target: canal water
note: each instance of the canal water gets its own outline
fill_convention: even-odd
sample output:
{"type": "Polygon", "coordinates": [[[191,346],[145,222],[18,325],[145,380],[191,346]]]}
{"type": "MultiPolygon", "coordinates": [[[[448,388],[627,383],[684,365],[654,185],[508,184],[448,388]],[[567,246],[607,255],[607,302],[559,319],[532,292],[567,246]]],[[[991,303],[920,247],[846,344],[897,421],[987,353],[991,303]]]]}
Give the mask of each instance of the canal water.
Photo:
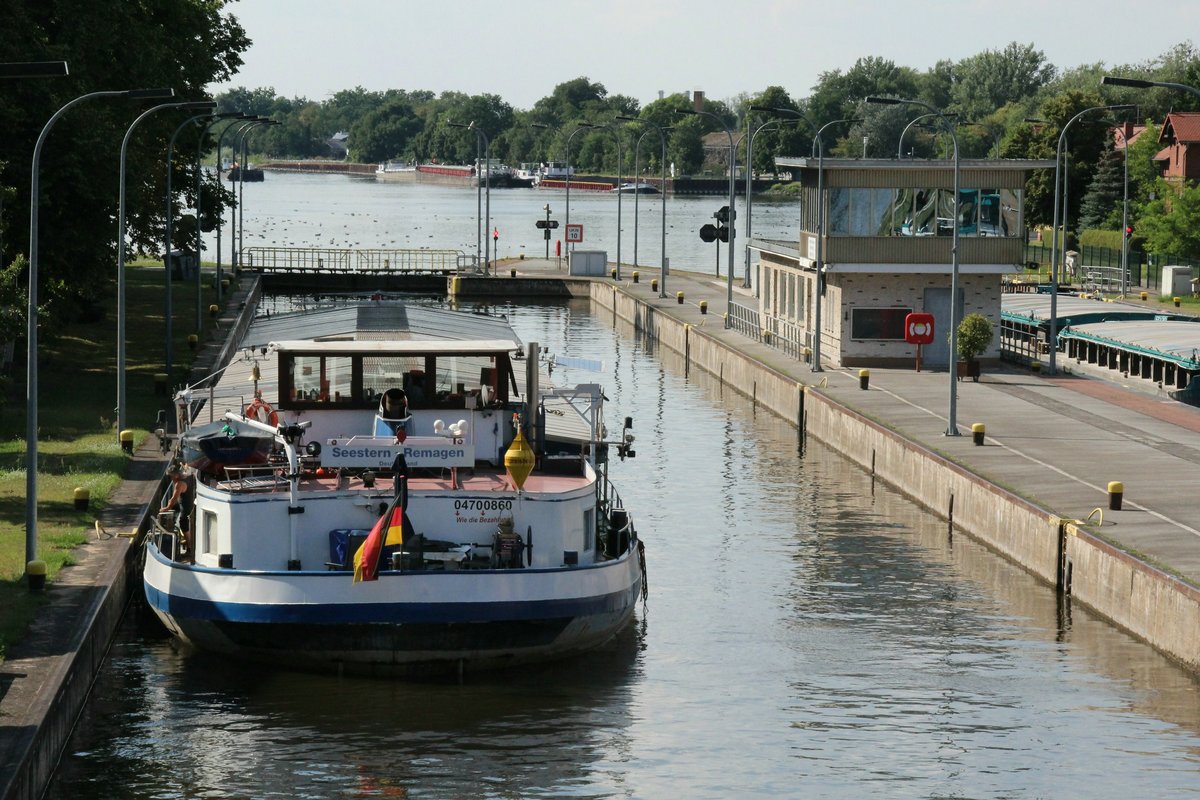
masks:
{"type": "MultiPolygon", "coordinates": [[[[636,458],[613,464],[613,475],[646,543],[649,595],[629,629],[588,657],[512,672],[468,676],[467,682],[396,682],[315,676],[234,663],[180,650],[129,616],[50,788],[51,798],[556,798],[771,797],[878,798],[1111,798],[1200,796],[1200,683],[1165,658],[1082,610],[1058,603],[1053,590],[963,536],[832,452],[657,346],[574,303],[491,307],[509,315],[523,339],[542,343],[554,354],[603,361],[602,372],[557,368],[556,383],[602,382],[610,431],[633,416],[636,458]]],[[[335,195],[345,208],[370,207],[375,186],[339,178],[293,176],[295,192],[262,217],[280,219],[335,195]]],[[[474,193],[460,190],[458,205],[474,210],[474,193]]]]}
{"type": "Polygon", "coordinates": [[[816,443],[713,381],[574,304],[492,308],[510,315],[523,338],[549,346],[554,353],[604,361],[603,373],[556,369],[558,383],[604,382],[610,430],[632,415],[638,455],[612,469],[647,546],[649,597],[630,629],[593,656],[515,672],[470,677],[466,682],[404,683],[305,675],[192,655],[140,632],[131,614],[50,790],[54,798],[579,797],[583,798],[876,797],[1162,797],[1200,794],[1200,707],[1195,680],[1151,650],[1080,610],[1058,605],[1054,593],[816,443]]]}
{"type": "MultiPolygon", "coordinates": [[[[475,188],[410,182],[379,182],[372,177],[269,172],[262,183],[245,183],[242,219],[244,223],[243,246],[351,248],[448,248],[474,256],[477,242],[477,221],[487,213],[479,209],[475,188]]],[[[661,261],[663,234],[662,195],[621,195],[573,190],[570,197],[570,221],[584,226],[582,249],[607,251],[609,261],[616,261],[618,211],[621,222],[621,262],[633,265],[636,232],[638,265],[657,269],[661,261]]],[[[500,234],[491,246],[494,258],[545,257],[547,249],[542,230],[534,225],[546,217],[545,206],[550,206],[550,217],[560,225],[551,233],[560,240],[565,232],[566,191],[525,188],[491,190],[489,234],[500,234]]],[[[725,196],[667,196],[665,249],[670,265],[697,271],[716,271],[718,256],[722,275],[727,275],[727,243],[703,243],[698,234],[701,225],[713,223],[713,214],[728,202],[725,196]]],[[[752,235],[757,238],[794,240],[799,221],[799,203],[756,196],[751,208],[752,235]]],[[[743,249],[746,214],[741,200],[737,201],[735,277],[744,273],[743,249]]],[[[222,262],[231,263],[229,215],[222,230],[222,262]]],[[[216,233],[206,234],[204,260],[216,260],[216,233]]],[[[556,243],[552,240],[547,251],[553,257],[556,243]]]]}

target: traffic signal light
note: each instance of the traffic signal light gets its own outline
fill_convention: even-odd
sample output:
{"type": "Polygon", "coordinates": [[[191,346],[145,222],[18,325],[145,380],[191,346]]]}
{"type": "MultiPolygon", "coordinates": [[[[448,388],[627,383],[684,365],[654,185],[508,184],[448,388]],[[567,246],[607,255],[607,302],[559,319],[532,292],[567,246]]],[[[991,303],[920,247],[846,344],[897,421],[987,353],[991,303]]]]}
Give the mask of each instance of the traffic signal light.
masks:
{"type": "Polygon", "coordinates": [[[729,220],[729,206],[723,206],[713,215],[720,225],[727,225],[729,220]]]}
{"type": "Polygon", "coordinates": [[[1132,226],[1125,226],[1125,239],[1128,241],[1132,236],[1133,231],[1132,226]]]}

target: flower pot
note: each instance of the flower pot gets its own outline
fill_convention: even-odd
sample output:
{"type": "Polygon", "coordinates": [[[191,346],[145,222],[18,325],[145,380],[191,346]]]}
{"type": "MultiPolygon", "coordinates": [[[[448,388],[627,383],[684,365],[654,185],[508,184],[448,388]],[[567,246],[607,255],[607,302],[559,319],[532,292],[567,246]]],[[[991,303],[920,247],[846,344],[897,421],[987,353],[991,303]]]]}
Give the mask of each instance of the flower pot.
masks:
{"type": "Polygon", "coordinates": [[[957,376],[960,380],[965,377],[970,377],[974,382],[978,382],[980,375],[980,362],[976,360],[968,361],[957,361],[957,376]]]}

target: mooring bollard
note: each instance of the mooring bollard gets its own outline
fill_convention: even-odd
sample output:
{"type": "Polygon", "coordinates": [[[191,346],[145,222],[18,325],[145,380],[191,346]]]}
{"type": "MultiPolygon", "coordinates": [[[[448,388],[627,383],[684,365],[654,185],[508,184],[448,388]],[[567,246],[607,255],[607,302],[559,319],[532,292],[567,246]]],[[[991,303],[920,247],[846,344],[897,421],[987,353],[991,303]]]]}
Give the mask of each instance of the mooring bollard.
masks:
{"type": "Polygon", "coordinates": [[[984,442],[986,430],[985,424],[981,423],[976,423],[972,425],[973,442],[977,446],[982,446],[984,442]]]}
{"type": "Polygon", "coordinates": [[[44,588],[46,579],[47,567],[45,562],[40,560],[34,560],[27,563],[26,568],[26,574],[28,578],[29,588],[30,592],[41,592],[44,588]]]}
{"type": "Polygon", "coordinates": [[[1123,483],[1114,481],[1108,483],[1109,505],[1109,510],[1121,510],[1123,497],[1123,483]]]}
{"type": "Polygon", "coordinates": [[[860,390],[869,390],[869,384],[870,374],[869,369],[860,369],[858,374],[859,376],[860,390]]]}
{"type": "Polygon", "coordinates": [[[652,279],[651,281],[651,285],[652,291],[653,291],[657,292],[658,288],[658,280],[656,279],[652,279]]]}
{"type": "Polygon", "coordinates": [[[703,315],[707,314],[708,304],[706,300],[700,300],[699,305],[700,313],[703,315]]]}
{"type": "Polygon", "coordinates": [[[194,351],[198,345],[198,336],[195,334],[188,334],[187,341],[189,349],[194,351]]]}
{"type": "Polygon", "coordinates": [[[1181,299],[1179,296],[1175,296],[1174,298],[1173,296],[1173,303],[1176,308],[1179,308],[1181,304],[1181,299]]]}
{"type": "Polygon", "coordinates": [[[215,304],[211,304],[209,307],[209,311],[210,317],[215,319],[218,315],[219,311],[219,307],[215,304]]]}
{"type": "Polygon", "coordinates": [[[1144,301],[1148,300],[1148,292],[1144,291],[1140,292],[1140,298],[1143,302],[1144,301]]]}
{"type": "Polygon", "coordinates": [[[513,269],[510,269],[510,277],[515,278],[517,275],[517,271],[515,268],[511,268],[513,269]]]}
{"type": "Polygon", "coordinates": [[[638,271],[632,271],[632,280],[634,284],[639,283],[640,276],[638,271]]]}
{"type": "Polygon", "coordinates": [[[684,304],[684,292],[678,291],[676,294],[677,304],[684,304]]]}
{"type": "Polygon", "coordinates": [[[121,447],[126,454],[133,454],[133,430],[121,430],[119,434],[119,439],[121,447]]]}
{"type": "Polygon", "coordinates": [[[612,279],[615,280],[617,279],[617,269],[613,268],[615,269],[610,270],[610,274],[612,279]]]}
{"type": "Polygon", "coordinates": [[[90,500],[90,493],[88,489],[81,487],[76,487],[73,492],[74,508],[78,511],[87,511],[90,500]]]}

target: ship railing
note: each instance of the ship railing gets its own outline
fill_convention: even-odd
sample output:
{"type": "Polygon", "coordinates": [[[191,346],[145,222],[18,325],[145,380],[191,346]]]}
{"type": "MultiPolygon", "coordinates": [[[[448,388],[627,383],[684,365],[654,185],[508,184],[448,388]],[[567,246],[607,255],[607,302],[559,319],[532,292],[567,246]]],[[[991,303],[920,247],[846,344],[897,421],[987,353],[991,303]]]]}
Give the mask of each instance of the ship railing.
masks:
{"type": "Polygon", "coordinates": [[[415,249],[383,248],[349,249],[277,247],[257,246],[243,249],[240,264],[245,269],[274,274],[338,273],[345,274],[400,275],[426,274],[449,275],[476,269],[473,261],[459,250],[422,248],[415,249]]]}
{"type": "Polygon", "coordinates": [[[238,493],[245,492],[270,492],[288,487],[288,482],[284,474],[285,470],[270,464],[234,466],[224,466],[226,478],[218,484],[218,488],[226,491],[238,493]]]}

